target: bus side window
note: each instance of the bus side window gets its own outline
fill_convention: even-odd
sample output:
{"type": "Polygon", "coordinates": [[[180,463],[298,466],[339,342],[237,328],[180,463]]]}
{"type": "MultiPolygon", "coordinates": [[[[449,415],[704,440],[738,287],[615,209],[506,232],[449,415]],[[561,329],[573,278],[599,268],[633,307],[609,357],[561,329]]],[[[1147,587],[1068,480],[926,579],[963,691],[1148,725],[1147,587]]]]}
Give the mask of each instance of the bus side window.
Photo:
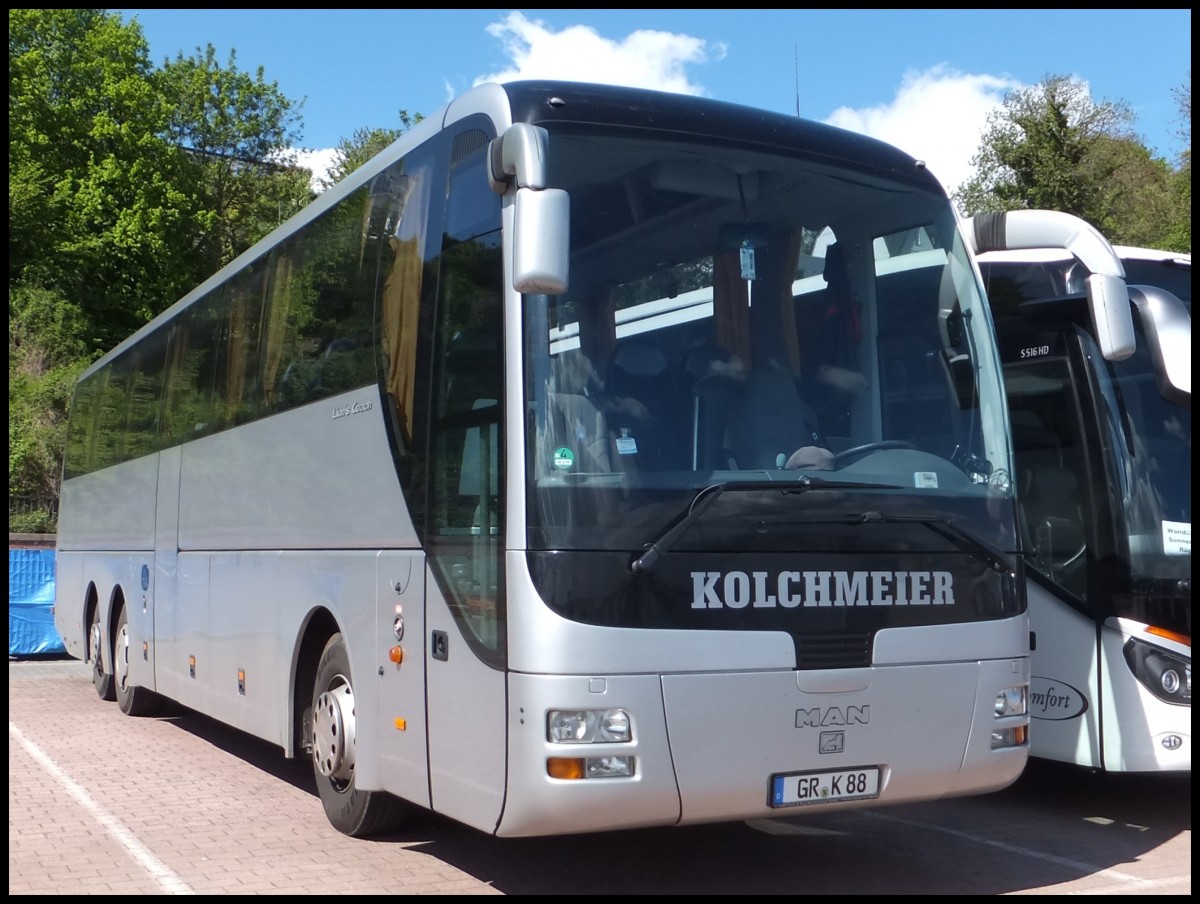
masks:
{"type": "Polygon", "coordinates": [[[503,666],[505,612],[502,577],[504,509],[502,494],[504,463],[501,425],[504,376],[503,339],[503,271],[500,238],[500,199],[490,190],[484,166],[486,142],[479,130],[468,130],[454,137],[447,218],[440,261],[434,344],[429,474],[428,546],[431,566],[458,626],[476,654],[494,666],[503,666]]]}
{"type": "MultiPolygon", "coordinates": [[[[432,480],[430,534],[431,556],[459,625],[486,650],[496,652],[501,641],[499,626],[502,618],[500,568],[503,508],[500,501],[502,462],[500,433],[502,372],[500,300],[496,293],[483,293],[479,286],[460,286],[446,290],[440,310],[441,373],[435,382],[434,417],[430,471],[432,480]],[[458,323],[471,325],[455,329],[458,323]]],[[[456,255],[447,253],[442,267],[453,267],[456,255]]]]}

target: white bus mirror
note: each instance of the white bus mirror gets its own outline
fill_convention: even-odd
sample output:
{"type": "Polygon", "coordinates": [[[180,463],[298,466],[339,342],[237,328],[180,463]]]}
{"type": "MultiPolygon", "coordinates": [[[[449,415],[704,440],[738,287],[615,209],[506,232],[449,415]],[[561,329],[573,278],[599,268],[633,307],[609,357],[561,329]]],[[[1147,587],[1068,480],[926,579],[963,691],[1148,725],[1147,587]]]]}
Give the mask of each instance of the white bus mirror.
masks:
{"type": "Polygon", "coordinates": [[[1095,274],[1087,278],[1087,295],[1097,343],[1104,359],[1110,361],[1123,360],[1133,354],[1136,344],[1129,301],[1130,297],[1124,278],[1100,274],[1095,274]]]}
{"type": "Polygon", "coordinates": [[[515,193],[513,219],[513,288],[520,293],[557,295],[564,293],[568,286],[569,250],[569,197],[566,191],[555,189],[534,190],[529,188],[519,188],[515,193]]]}
{"type": "Polygon", "coordinates": [[[1191,384],[1191,359],[1190,314],[1182,302],[1172,293],[1155,286],[1129,286],[1129,296],[1141,319],[1144,334],[1153,365],[1159,392],[1166,399],[1178,404],[1190,406],[1191,384]]]}

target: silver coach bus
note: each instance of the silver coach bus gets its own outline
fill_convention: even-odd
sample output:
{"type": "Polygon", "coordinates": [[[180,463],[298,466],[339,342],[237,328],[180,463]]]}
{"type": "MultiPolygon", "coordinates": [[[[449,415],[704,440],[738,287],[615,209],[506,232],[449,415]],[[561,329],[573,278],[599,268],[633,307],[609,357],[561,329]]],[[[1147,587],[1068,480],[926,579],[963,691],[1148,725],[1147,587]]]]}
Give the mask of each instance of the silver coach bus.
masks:
{"type": "Polygon", "coordinates": [[[1011,785],[1028,761],[1029,637],[1003,383],[993,327],[975,266],[946,193],[920,162],[876,140],[788,116],[692,97],[586,84],[526,82],[477,87],[419,125],[98,361],[81,377],[72,407],[59,523],[56,622],[71,654],[92,663],[96,692],[136,716],[168,698],[311,760],[327,819],[350,836],[377,834],[422,807],[504,837],[770,817],[983,793],[1011,785]]]}

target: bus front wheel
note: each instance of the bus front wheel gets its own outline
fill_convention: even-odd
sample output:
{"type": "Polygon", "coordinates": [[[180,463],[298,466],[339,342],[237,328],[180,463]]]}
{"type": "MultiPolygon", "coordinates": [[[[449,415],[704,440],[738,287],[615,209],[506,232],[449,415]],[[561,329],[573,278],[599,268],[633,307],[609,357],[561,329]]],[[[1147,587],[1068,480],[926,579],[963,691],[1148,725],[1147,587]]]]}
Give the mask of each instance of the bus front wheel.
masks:
{"type": "Polygon", "coordinates": [[[100,622],[99,608],[97,605],[92,612],[89,623],[87,647],[87,657],[92,666],[92,679],[94,687],[98,695],[102,700],[111,701],[115,699],[115,690],[112,674],[106,670],[102,653],[103,647],[103,635],[100,622]]]}
{"type": "Polygon", "coordinates": [[[342,635],[336,634],[327,642],[319,661],[312,695],[312,759],[315,779],[324,810],[329,821],[338,831],[353,837],[365,837],[393,829],[404,817],[404,803],[397,798],[383,791],[362,791],[355,785],[356,745],[356,717],[353,685],[348,654],[342,635]]]}

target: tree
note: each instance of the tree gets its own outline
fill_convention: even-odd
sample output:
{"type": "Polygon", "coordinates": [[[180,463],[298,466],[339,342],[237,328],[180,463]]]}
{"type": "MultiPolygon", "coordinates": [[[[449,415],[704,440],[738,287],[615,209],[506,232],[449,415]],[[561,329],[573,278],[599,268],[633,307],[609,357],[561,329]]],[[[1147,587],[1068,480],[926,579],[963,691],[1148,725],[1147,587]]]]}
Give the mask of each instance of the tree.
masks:
{"type": "MultiPolygon", "coordinates": [[[[75,304],[55,291],[20,286],[10,290],[9,384],[10,403],[9,495],[49,498],[58,495],[64,438],[64,428],[74,382],[88,360],[84,314],[75,304]]],[[[33,520],[14,528],[20,530],[40,530],[51,526],[44,515],[35,514],[33,520]]]]}
{"type": "Polygon", "coordinates": [[[341,140],[337,145],[334,163],[330,168],[327,178],[322,179],[322,187],[327,189],[361,166],[418,123],[425,117],[421,114],[410,115],[407,110],[400,110],[398,115],[401,123],[401,129],[363,128],[357,129],[350,138],[341,140]]]}
{"type": "Polygon", "coordinates": [[[177,180],[180,153],[164,139],[168,105],[153,85],[146,44],[139,29],[102,10],[10,10],[10,95],[9,118],[10,194],[10,291],[14,284],[47,289],[74,300],[86,317],[85,336],[93,353],[109,346],[141,324],[163,295],[176,296],[182,276],[175,264],[187,249],[186,228],[192,213],[177,180]]]}
{"type": "Polygon", "coordinates": [[[262,66],[252,76],[237,69],[236,51],[230,51],[225,67],[219,64],[212,44],[189,58],[180,53],[174,61],[165,61],[155,80],[161,93],[171,101],[167,135],[172,144],[187,151],[184,169],[198,216],[190,233],[196,252],[193,282],[198,282],[227,263],[312,199],[307,172],[296,165],[294,147],[302,121],[300,114],[304,101],[292,102],[278,90],[277,83],[266,81],[262,66]]]}
{"type": "Polygon", "coordinates": [[[1189,80],[1172,91],[1180,111],[1180,124],[1176,134],[1185,144],[1179,155],[1179,167],[1174,176],[1172,187],[1176,213],[1171,223],[1165,248],[1191,253],[1191,165],[1190,142],[1190,72],[1189,80]]]}
{"type": "Polygon", "coordinates": [[[10,101],[9,106],[10,238],[9,291],[10,495],[52,495],[57,492],[67,409],[74,377],[101,351],[144,322],[153,300],[178,286],[176,262],[183,246],[181,226],[189,220],[185,199],[174,187],[178,153],[163,138],[167,107],[152,85],[146,45],[139,29],[100,9],[23,10],[9,10],[10,101]]]}
{"type": "Polygon", "coordinates": [[[1167,161],[1152,156],[1131,128],[1135,119],[1125,102],[1093,102],[1084,83],[1062,76],[1049,76],[1038,85],[1009,92],[999,109],[991,113],[980,149],[972,161],[978,173],[954,193],[965,214],[1016,209],[1042,208],[1072,213],[1091,223],[1114,242],[1164,247],[1170,226],[1177,214],[1178,193],[1172,190],[1173,172],[1167,161]]]}
{"type": "Polygon", "coordinates": [[[10,375],[10,496],[57,493],[67,410],[74,379],[88,363],[148,321],[311,199],[307,172],[291,166],[287,154],[299,123],[298,108],[258,71],[255,79],[237,70],[233,53],[226,68],[217,65],[212,50],[153,69],[139,24],[98,9],[9,10],[10,375]]]}

